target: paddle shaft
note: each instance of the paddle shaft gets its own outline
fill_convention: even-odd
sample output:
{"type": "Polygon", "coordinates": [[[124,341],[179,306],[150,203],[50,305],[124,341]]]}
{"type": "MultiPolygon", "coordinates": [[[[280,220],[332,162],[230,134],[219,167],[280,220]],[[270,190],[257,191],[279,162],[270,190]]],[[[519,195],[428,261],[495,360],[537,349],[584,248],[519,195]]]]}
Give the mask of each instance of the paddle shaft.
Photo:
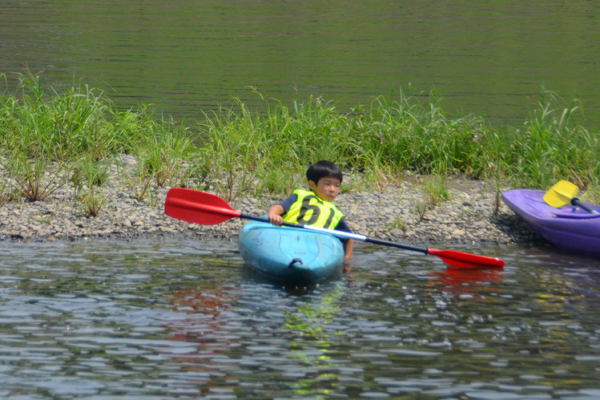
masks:
{"type": "MultiPolygon", "coordinates": [[[[209,193],[181,188],[170,188],[165,203],[165,214],[188,222],[206,225],[213,225],[221,223],[233,218],[240,218],[269,223],[268,219],[242,213],[232,208],[224,199],[209,193]]],[[[302,225],[284,222],[283,226],[306,229],[332,235],[342,239],[353,239],[396,248],[419,252],[424,254],[437,256],[445,262],[456,267],[501,267],[505,264],[502,259],[483,256],[452,250],[440,250],[429,248],[419,248],[383,240],[371,239],[366,236],[349,232],[316,227],[311,225],[302,225]]]]}
{"type": "Polygon", "coordinates": [[[369,238],[368,238],[364,241],[371,243],[376,244],[393,247],[413,251],[420,252],[426,255],[429,254],[429,249],[425,248],[419,248],[405,245],[393,242],[375,239],[369,238]]]}
{"type": "MultiPolygon", "coordinates": [[[[330,234],[343,239],[353,239],[370,243],[403,249],[407,250],[420,252],[426,255],[429,253],[429,249],[424,248],[420,248],[404,245],[398,243],[382,240],[369,238],[366,236],[344,231],[332,230],[324,228],[320,228],[309,225],[303,225],[285,222],[281,224],[288,227],[299,228],[322,232],[330,234]]],[[[248,219],[261,222],[270,222],[268,219],[254,216],[248,214],[242,213],[238,216],[244,219],[248,219]]]]}
{"type": "Polygon", "coordinates": [[[591,208],[583,203],[577,198],[576,197],[571,200],[571,204],[575,206],[577,206],[588,212],[592,214],[599,214],[597,211],[591,208]]]}

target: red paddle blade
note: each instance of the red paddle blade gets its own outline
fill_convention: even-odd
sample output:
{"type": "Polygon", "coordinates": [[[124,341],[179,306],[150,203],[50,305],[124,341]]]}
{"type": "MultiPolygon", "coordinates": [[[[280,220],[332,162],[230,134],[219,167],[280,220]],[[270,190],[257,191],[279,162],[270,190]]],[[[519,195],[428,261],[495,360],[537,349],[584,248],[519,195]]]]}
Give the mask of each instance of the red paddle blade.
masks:
{"type": "Polygon", "coordinates": [[[444,250],[428,249],[428,254],[437,256],[445,262],[453,267],[472,268],[502,268],[504,265],[504,260],[498,258],[494,258],[451,250],[444,250]]]}
{"type": "Polygon", "coordinates": [[[171,217],[193,223],[205,225],[215,225],[226,221],[232,218],[240,217],[241,213],[235,210],[223,199],[215,195],[205,192],[181,188],[171,188],[167,194],[165,205],[165,214],[171,217]]]}

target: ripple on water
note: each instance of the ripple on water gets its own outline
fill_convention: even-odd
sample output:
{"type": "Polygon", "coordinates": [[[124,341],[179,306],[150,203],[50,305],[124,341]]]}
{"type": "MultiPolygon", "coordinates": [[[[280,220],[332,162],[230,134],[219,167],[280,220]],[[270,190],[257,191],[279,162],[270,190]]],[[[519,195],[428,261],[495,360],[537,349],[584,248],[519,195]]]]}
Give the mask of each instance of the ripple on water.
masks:
{"type": "Polygon", "coordinates": [[[101,242],[90,252],[87,243],[48,245],[11,243],[11,250],[0,254],[0,361],[0,383],[7,396],[51,396],[78,399],[128,398],[316,398],[326,393],[329,398],[380,398],[417,395],[438,398],[506,399],[593,398],[600,391],[597,346],[600,341],[600,315],[595,298],[579,294],[598,290],[600,284],[571,266],[568,274],[562,274],[560,265],[513,261],[502,277],[492,274],[447,276],[441,265],[381,251],[371,259],[366,248],[357,245],[355,267],[347,274],[303,293],[276,283],[262,281],[243,272],[242,262],[230,257],[236,243],[161,242],[140,241],[131,243],[101,242]]]}

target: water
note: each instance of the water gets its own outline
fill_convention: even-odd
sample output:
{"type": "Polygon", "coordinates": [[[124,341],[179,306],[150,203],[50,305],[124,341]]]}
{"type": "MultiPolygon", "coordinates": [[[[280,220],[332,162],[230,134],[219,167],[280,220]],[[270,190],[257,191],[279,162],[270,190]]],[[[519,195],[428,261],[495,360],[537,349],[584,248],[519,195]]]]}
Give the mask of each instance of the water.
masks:
{"type": "MultiPolygon", "coordinates": [[[[600,397],[600,266],[597,260],[569,257],[557,252],[504,248],[500,252],[508,263],[504,271],[451,272],[437,258],[358,244],[352,269],[314,287],[288,287],[261,279],[245,267],[233,242],[132,241],[86,241],[74,243],[0,243],[0,399],[163,399],[168,398],[259,399],[328,398],[491,399],[592,399],[600,397]]],[[[46,82],[60,90],[80,82],[104,89],[120,108],[146,102],[179,119],[200,117],[237,96],[254,108],[263,107],[260,95],[289,103],[321,95],[344,110],[401,86],[424,99],[433,87],[447,100],[443,107],[459,116],[471,112],[488,116],[493,123],[521,124],[535,104],[540,86],[583,100],[587,127],[600,127],[599,73],[600,9],[595,1],[534,0],[413,2],[308,0],[301,2],[245,1],[151,1],[34,0],[23,2],[0,0],[0,72],[41,72],[46,82]]],[[[497,248],[472,248],[477,254],[496,254],[497,248]]],[[[14,89],[15,77],[8,75],[8,91],[14,89]]]]}
{"type": "MultiPolygon", "coordinates": [[[[507,264],[504,271],[450,272],[437,258],[362,244],[357,245],[352,269],[314,287],[297,287],[266,281],[253,274],[238,256],[235,242],[172,240],[161,241],[41,243],[0,242],[0,399],[155,399],[188,398],[236,399],[385,398],[422,399],[592,399],[600,397],[600,281],[599,261],[513,247],[501,249],[507,264]]],[[[495,254],[494,248],[466,249],[479,254],[495,254]]]]}
{"type": "Polygon", "coordinates": [[[427,100],[427,94],[434,88],[446,101],[443,105],[448,111],[462,116],[470,112],[488,116],[493,123],[521,125],[534,107],[541,86],[557,92],[569,101],[573,96],[581,99],[585,108],[585,126],[600,128],[600,100],[598,96],[600,55],[600,8],[597,1],[535,0],[434,1],[429,0],[403,1],[372,0],[368,2],[352,0],[260,1],[207,0],[203,1],[31,0],[23,2],[0,0],[0,72],[41,72],[47,82],[61,90],[79,82],[102,88],[122,107],[151,102],[161,111],[179,118],[200,118],[219,104],[230,106],[235,95],[255,109],[263,107],[259,96],[247,88],[253,86],[266,98],[276,98],[285,103],[321,96],[336,103],[342,112],[359,104],[367,104],[377,95],[389,96],[393,88],[412,86],[412,92],[427,100]]]}

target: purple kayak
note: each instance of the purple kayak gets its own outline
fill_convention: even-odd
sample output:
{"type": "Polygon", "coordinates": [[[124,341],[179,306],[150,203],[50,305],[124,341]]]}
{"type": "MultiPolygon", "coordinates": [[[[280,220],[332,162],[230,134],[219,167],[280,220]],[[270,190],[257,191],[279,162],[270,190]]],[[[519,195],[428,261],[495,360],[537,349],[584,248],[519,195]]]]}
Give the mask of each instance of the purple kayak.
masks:
{"type": "MultiPolygon", "coordinates": [[[[581,208],[570,205],[559,208],[555,208],[547,204],[543,199],[545,192],[540,190],[519,189],[506,192],[502,194],[503,201],[533,229],[550,242],[559,247],[580,253],[600,255],[600,214],[591,214],[581,208]]],[[[593,209],[600,212],[599,206],[584,203],[593,209]]]]}

